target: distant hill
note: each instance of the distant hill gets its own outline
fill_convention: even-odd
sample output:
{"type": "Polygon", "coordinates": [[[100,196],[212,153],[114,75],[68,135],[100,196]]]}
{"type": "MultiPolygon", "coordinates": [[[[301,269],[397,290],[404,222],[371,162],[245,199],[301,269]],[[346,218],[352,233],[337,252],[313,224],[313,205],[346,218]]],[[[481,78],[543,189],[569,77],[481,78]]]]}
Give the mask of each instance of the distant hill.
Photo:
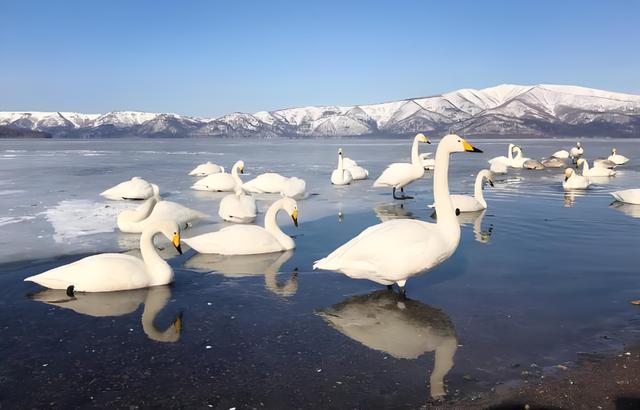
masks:
{"type": "Polygon", "coordinates": [[[640,96],[572,86],[544,85],[533,86],[503,85],[480,90],[464,89],[436,96],[415,98],[379,104],[347,106],[315,106],[249,113],[232,113],[216,119],[198,118],[173,114],[124,111],[101,114],[87,114],[64,112],[0,112],[0,126],[47,132],[56,137],[109,137],[132,136],[155,137],[276,137],[280,136],[301,137],[333,137],[337,136],[408,135],[419,131],[439,135],[447,132],[480,135],[640,137],[640,96]]]}
{"type": "Polygon", "coordinates": [[[53,136],[50,134],[45,132],[28,129],[20,128],[16,128],[8,126],[4,126],[0,125],[0,138],[50,138],[53,136]]]}

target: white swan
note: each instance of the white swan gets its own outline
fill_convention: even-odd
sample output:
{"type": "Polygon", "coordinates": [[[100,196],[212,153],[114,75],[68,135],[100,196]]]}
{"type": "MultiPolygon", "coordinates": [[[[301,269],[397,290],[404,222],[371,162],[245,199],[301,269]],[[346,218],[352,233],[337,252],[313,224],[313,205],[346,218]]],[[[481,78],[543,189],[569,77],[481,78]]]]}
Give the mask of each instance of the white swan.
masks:
{"type": "Polygon", "coordinates": [[[568,151],[566,150],[561,150],[554,152],[552,155],[552,157],[560,159],[568,159],[570,155],[568,151]]]}
{"type": "Polygon", "coordinates": [[[482,152],[457,135],[450,134],[444,137],[440,142],[436,151],[436,166],[434,172],[433,187],[436,211],[438,215],[437,223],[429,223],[418,220],[404,219],[397,219],[371,226],[324,258],[315,262],[313,268],[338,271],[352,278],[369,280],[386,285],[397,283],[402,293],[407,279],[421,272],[431,270],[450,257],[457,248],[460,238],[460,228],[449,193],[448,182],[448,173],[450,154],[456,152],[482,152]]]}
{"type": "Polygon", "coordinates": [[[584,152],[580,142],[577,142],[575,147],[572,147],[569,152],[570,156],[574,161],[574,162],[582,156],[584,152]]]}
{"type": "Polygon", "coordinates": [[[352,159],[347,157],[343,157],[343,167],[351,173],[353,180],[363,180],[368,178],[369,174],[368,170],[358,165],[356,161],[352,159]]]}
{"type": "Polygon", "coordinates": [[[525,163],[532,161],[531,158],[525,157],[523,157],[523,152],[521,148],[517,146],[513,146],[513,151],[516,152],[516,156],[512,158],[512,160],[510,166],[514,168],[525,168],[525,163]]]}
{"type": "Polygon", "coordinates": [[[487,204],[483,195],[483,183],[485,178],[493,188],[493,176],[491,171],[485,169],[478,172],[474,186],[474,196],[464,195],[451,195],[451,200],[454,208],[462,212],[473,212],[487,209],[487,204]]]}
{"type": "Polygon", "coordinates": [[[393,187],[393,199],[409,199],[413,197],[408,196],[396,197],[396,190],[399,189],[404,193],[404,187],[414,181],[423,177],[424,173],[424,167],[421,159],[419,155],[419,143],[425,143],[430,144],[429,139],[420,132],[414,138],[411,151],[411,163],[393,163],[388,166],[373,184],[373,187],[393,187]]]}
{"type": "Polygon", "coordinates": [[[183,241],[199,253],[215,253],[225,255],[247,255],[283,251],[295,248],[295,242],[279,228],[276,218],[278,212],[283,209],[291,216],[296,226],[298,213],[296,201],[290,198],[282,198],[272,204],[265,214],[265,228],[255,225],[236,225],[227,227],[220,230],[184,239],[183,241]]]}
{"type": "Polygon", "coordinates": [[[302,178],[292,177],[287,179],[286,183],[283,186],[280,191],[281,196],[296,199],[303,199],[306,195],[306,182],[302,178]]]}
{"type": "Polygon", "coordinates": [[[230,194],[224,197],[220,202],[218,214],[223,220],[238,223],[252,223],[256,218],[257,213],[256,200],[251,196],[246,194],[241,186],[236,186],[236,190],[234,194],[230,194]]]}
{"type": "Polygon", "coordinates": [[[586,177],[610,177],[616,175],[616,171],[606,168],[596,167],[590,168],[587,160],[583,158],[579,158],[577,162],[577,166],[582,166],[582,175],[586,177]]]}
{"type": "Polygon", "coordinates": [[[487,161],[490,165],[495,163],[502,164],[506,166],[511,166],[511,165],[513,158],[513,149],[515,145],[511,143],[508,146],[508,151],[507,156],[501,156],[495,157],[487,161]]]}
{"type": "Polygon", "coordinates": [[[154,196],[160,196],[159,187],[155,184],[150,183],[144,179],[139,177],[133,177],[129,180],[118,184],[100,193],[101,196],[111,200],[144,200],[154,196]]]}
{"type": "Polygon", "coordinates": [[[353,177],[349,170],[344,167],[343,160],[343,155],[341,147],[338,151],[338,165],[336,169],[332,171],[331,178],[331,183],[334,185],[347,185],[351,183],[353,179],[353,177]]]}
{"type": "Polygon", "coordinates": [[[373,350],[379,351],[398,359],[416,359],[428,352],[434,352],[433,370],[429,379],[431,396],[436,399],[445,396],[444,378],[453,366],[453,359],[458,347],[458,343],[452,321],[442,310],[431,307],[415,300],[405,299],[394,293],[382,290],[363,295],[352,296],[342,302],[316,312],[327,324],[347,337],[373,350]]]}
{"type": "Polygon", "coordinates": [[[122,211],[117,218],[117,225],[120,231],[128,233],[140,233],[147,227],[159,221],[168,220],[175,222],[182,227],[196,220],[206,218],[208,215],[196,210],[188,208],[175,202],[162,200],[156,197],[151,197],[136,208],[122,211]]]}
{"type": "Polygon", "coordinates": [[[508,167],[504,163],[496,161],[490,164],[490,171],[495,174],[506,174],[508,171],[508,167]]]}
{"type": "Polygon", "coordinates": [[[244,162],[241,160],[236,162],[233,166],[230,174],[226,173],[218,173],[209,175],[199,180],[190,187],[195,190],[206,191],[229,192],[229,191],[234,192],[237,186],[242,186],[243,184],[237,172],[243,173],[244,167],[244,162]]]}
{"type": "Polygon", "coordinates": [[[180,339],[182,326],[182,317],[180,313],[170,326],[164,330],[158,330],[154,323],[156,318],[168,303],[171,297],[171,287],[166,286],[155,286],[150,288],[116,292],[74,293],[70,295],[65,290],[47,289],[30,296],[34,300],[61,308],[73,310],[77,313],[94,317],[108,317],[121,316],[135,312],[141,304],[145,304],[141,317],[142,327],[145,334],[152,340],[160,342],[176,342],[180,339]]]}
{"type": "Polygon", "coordinates": [[[562,185],[565,190],[578,189],[587,189],[590,184],[588,178],[577,174],[572,168],[567,168],[565,171],[565,177],[562,185]]]}
{"type": "Polygon", "coordinates": [[[187,175],[194,176],[203,177],[209,175],[219,173],[224,173],[224,167],[214,164],[209,161],[205,162],[207,163],[200,164],[187,175]]]}
{"type": "Polygon", "coordinates": [[[630,204],[640,205],[640,189],[629,189],[625,190],[617,191],[610,193],[617,201],[630,204]]]}
{"type": "Polygon", "coordinates": [[[177,250],[181,253],[180,242],[180,231],[178,225],[172,221],[160,221],[148,226],[142,233],[140,240],[140,247],[142,255],[142,260],[132,256],[115,253],[100,254],[87,257],[75,262],[24,279],[52,289],[66,289],[71,292],[75,291],[86,292],[104,292],[136,289],[167,284],[172,282],[174,277],[173,270],[169,264],[158,255],[153,243],[154,235],[161,233],[169,239],[177,250]]]}
{"type": "Polygon", "coordinates": [[[613,169],[618,165],[612,161],[608,159],[598,158],[600,159],[595,159],[593,162],[594,167],[613,169]]]}
{"type": "Polygon", "coordinates": [[[546,168],[564,168],[568,165],[566,160],[558,157],[552,156],[552,157],[544,159],[541,161],[542,165],[546,168]]]}
{"type": "Polygon", "coordinates": [[[243,189],[248,192],[255,193],[280,194],[280,195],[297,199],[301,199],[305,197],[306,191],[306,183],[303,179],[295,177],[288,178],[277,173],[270,172],[259,175],[255,178],[243,184],[243,189]]]}
{"type": "Polygon", "coordinates": [[[423,166],[425,170],[433,170],[435,167],[435,160],[431,158],[429,158],[431,154],[430,152],[428,153],[421,153],[420,156],[421,161],[423,166]]]}
{"type": "Polygon", "coordinates": [[[608,159],[617,165],[622,165],[629,161],[629,158],[626,157],[622,155],[618,154],[616,148],[612,148],[612,153],[608,158],[608,159]]]}

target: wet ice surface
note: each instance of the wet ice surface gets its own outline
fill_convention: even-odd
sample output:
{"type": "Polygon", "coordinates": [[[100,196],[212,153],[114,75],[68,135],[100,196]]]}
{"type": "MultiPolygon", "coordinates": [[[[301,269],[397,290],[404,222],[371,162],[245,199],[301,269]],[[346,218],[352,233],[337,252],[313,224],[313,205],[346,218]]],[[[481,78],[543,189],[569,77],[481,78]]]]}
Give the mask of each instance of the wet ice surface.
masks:
{"type": "MultiPolygon", "coordinates": [[[[387,190],[373,190],[370,185],[388,162],[409,160],[410,141],[384,140],[187,140],[1,141],[0,150],[0,329],[0,403],[7,407],[112,405],[246,407],[418,407],[446,387],[448,401],[487,392],[498,383],[508,383],[580,358],[584,352],[609,352],[638,339],[639,310],[628,302],[639,297],[640,211],[634,207],[611,206],[610,191],[640,186],[640,143],[636,140],[583,140],[587,159],[606,156],[613,146],[633,161],[618,169],[618,175],[582,193],[564,194],[561,170],[513,171],[484,192],[490,208],[483,214],[465,215],[460,246],[452,258],[433,271],[408,281],[408,301],[402,301],[373,283],[353,280],[333,272],[311,271],[312,263],[375,222],[400,216],[431,220],[431,172],[407,189],[417,199],[395,203],[387,190]],[[103,295],[80,295],[72,300],[63,293],[45,292],[22,278],[100,251],[135,251],[138,235],[116,233],[115,216],[121,210],[138,204],[102,200],[97,193],[136,174],[158,184],[163,197],[210,214],[212,220],[184,232],[183,236],[220,227],[216,209],[222,194],[192,191],[188,188],[195,179],[186,175],[197,164],[209,160],[229,168],[238,158],[246,162],[245,180],[268,170],[305,179],[312,196],[299,202],[301,227],[296,230],[283,215],[280,220],[289,234],[296,235],[297,250],[289,254],[249,258],[224,258],[188,252],[169,261],[176,271],[176,281],[171,287],[103,295]],[[338,147],[370,171],[371,179],[346,187],[332,187],[328,182],[338,147]]],[[[507,141],[471,139],[485,154],[457,154],[451,164],[450,183],[452,193],[471,193],[475,174],[492,156],[505,155],[507,141]]],[[[574,144],[572,140],[518,140],[526,156],[538,158],[574,144]]],[[[262,213],[275,196],[265,196],[257,203],[262,213]]],[[[421,151],[435,151],[435,145],[422,145],[421,151]]],[[[176,254],[169,248],[162,249],[166,258],[176,254]]]]}

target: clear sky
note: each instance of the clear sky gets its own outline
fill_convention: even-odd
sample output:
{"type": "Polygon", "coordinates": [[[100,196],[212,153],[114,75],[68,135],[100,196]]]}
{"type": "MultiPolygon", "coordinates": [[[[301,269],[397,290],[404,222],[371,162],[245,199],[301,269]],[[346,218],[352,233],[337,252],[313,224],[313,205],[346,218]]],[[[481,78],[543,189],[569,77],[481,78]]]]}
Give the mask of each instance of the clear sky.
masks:
{"type": "Polygon", "coordinates": [[[640,0],[574,1],[360,1],[173,1],[56,1],[0,0],[0,110],[76,111],[93,113],[117,110],[136,110],[208,116],[217,116],[236,111],[250,112],[308,105],[373,103],[441,93],[461,88],[480,88],[505,83],[531,84],[544,83],[570,84],[640,94],[640,0]]]}

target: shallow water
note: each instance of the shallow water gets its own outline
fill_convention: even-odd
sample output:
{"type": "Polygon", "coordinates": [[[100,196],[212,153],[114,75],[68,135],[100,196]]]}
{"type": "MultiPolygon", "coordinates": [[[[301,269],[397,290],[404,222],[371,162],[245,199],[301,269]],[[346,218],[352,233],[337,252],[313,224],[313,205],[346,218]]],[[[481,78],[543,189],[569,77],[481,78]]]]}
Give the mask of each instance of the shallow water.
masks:
{"type": "MultiPolygon", "coordinates": [[[[628,301],[640,298],[640,211],[634,207],[611,206],[610,191],[640,186],[639,140],[583,140],[587,159],[606,156],[612,146],[634,160],[618,169],[618,175],[582,193],[566,194],[561,188],[562,170],[514,170],[484,191],[490,208],[482,214],[461,215],[462,237],[458,251],[437,269],[408,281],[406,302],[372,282],[350,279],[338,273],[311,270],[311,264],[368,226],[397,216],[431,220],[431,173],[407,188],[417,199],[393,202],[389,191],[371,189],[372,182],[388,162],[408,160],[410,142],[394,140],[190,140],[2,141],[0,148],[0,293],[0,354],[0,402],[3,407],[106,405],[249,407],[418,407],[446,388],[448,401],[484,394],[497,385],[522,380],[527,373],[550,373],[557,364],[572,364],[586,352],[608,353],[639,339],[640,311],[628,301]],[[177,278],[171,287],[103,295],[78,295],[75,299],[22,282],[23,278],[96,252],[133,250],[138,237],[115,232],[116,212],[136,204],[101,200],[99,191],[137,174],[160,185],[163,196],[212,215],[211,220],[186,231],[183,236],[218,228],[217,204],[222,195],[189,190],[194,178],[185,175],[198,163],[210,160],[228,168],[240,157],[246,164],[246,180],[267,170],[304,178],[311,196],[299,202],[301,225],[297,230],[282,216],[285,231],[296,236],[297,249],[289,254],[247,258],[223,258],[187,252],[170,260],[177,278]],[[373,179],[338,188],[328,184],[338,145],[371,172],[373,179]]],[[[472,140],[485,154],[455,154],[449,173],[452,193],[473,192],[473,175],[493,156],[505,155],[507,141],[472,140]]],[[[539,158],[575,143],[568,140],[518,140],[526,156],[539,158]]],[[[275,197],[266,195],[258,203],[262,212],[275,197]]],[[[421,145],[421,151],[435,151],[435,145],[421,145]]]]}

